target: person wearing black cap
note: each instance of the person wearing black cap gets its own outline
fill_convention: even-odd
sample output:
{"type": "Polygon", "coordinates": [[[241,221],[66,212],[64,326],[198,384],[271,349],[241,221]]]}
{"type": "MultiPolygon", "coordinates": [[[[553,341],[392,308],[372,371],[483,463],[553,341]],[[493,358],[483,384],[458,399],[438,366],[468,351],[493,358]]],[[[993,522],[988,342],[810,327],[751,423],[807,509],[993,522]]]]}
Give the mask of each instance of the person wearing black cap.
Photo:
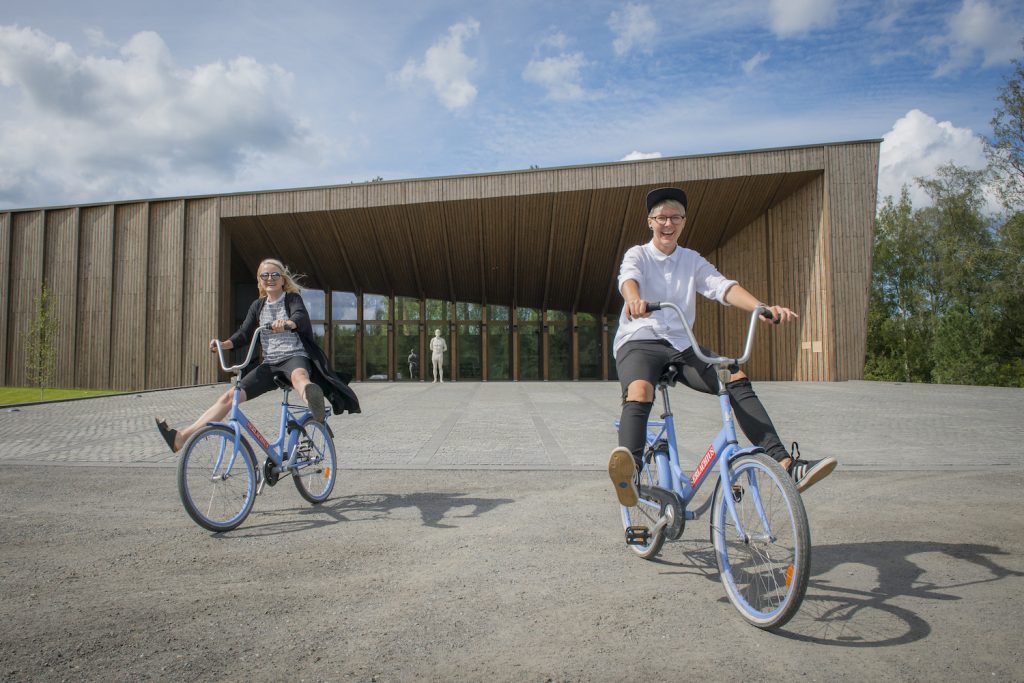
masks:
{"type": "MultiPolygon", "coordinates": [[[[763,303],[735,281],[727,278],[697,252],[677,245],[685,226],[688,201],[684,190],[665,186],[647,194],[648,225],[653,237],[648,243],[630,248],[623,258],[617,283],[624,302],[614,343],[616,366],[623,393],[618,447],[611,454],[608,469],[621,505],[635,506],[638,494],[636,480],[646,439],[647,423],[654,399],[654,386],[666,363],[677,362],[684,367],[678,380],[698,391],[715,395],[720,384],[714,367],[698,360],[674,312],[648,312],[647,302],[671,301],[681,308],[691,328],[695,320],[696,293],[751,313],[763,303]]],[[[743,371],[734,373],[726,386],[737,422],[751,443],[761,447],[790,473],[801,492],[831,473],[838,461],[832,457],[811,461],[801,460],[794,442],[794,453],[787,452],[769,417],[743,371]]],[[[790,308],[769,305],[775,324],[791,322],[798,317],[790,308]]]]}

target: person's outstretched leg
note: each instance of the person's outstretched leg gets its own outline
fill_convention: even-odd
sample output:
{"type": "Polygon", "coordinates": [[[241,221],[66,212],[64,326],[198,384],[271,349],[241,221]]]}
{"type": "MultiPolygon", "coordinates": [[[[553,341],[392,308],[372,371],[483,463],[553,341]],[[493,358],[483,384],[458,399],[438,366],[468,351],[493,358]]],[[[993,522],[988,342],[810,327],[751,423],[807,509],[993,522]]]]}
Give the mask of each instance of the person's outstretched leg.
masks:
{"type": "Polygon", "coordinates": [[[741,429],[750,442],[761,447],[791,475],[801,492],[827,476],[836,468],[837,460],[833,457],[827,457],[819,460],[809,461],[800,459],[798,446],[794,443],[794,450],[792,454],[787,452],[778,434],[762,403],[755,393],[749,380],[744,374],[738,372],[726,386],[734,413],[741,429]]]}
{"type": "MultiPolygon", "coordinates": [[[[157,426],[172,452],[178,452],[197,430],[211,422],[220,421],[227,415],[231,408],[233,389],[229,389],[191,425],[181,430],[171,429],[164,420],[157,419],[157,426]]],[[[239,403],[246,401],[246,392],[242,390],[239,397],[239,403]]]]}
{"type": "Polygon", "coordinates": [[[291,371],[290,380],[293,388],[303,399],[312,414],[315,421],[323,423],[326,414],[323,390],[316,383],[312,382],[307,371],[301,367],[291,371]]]}

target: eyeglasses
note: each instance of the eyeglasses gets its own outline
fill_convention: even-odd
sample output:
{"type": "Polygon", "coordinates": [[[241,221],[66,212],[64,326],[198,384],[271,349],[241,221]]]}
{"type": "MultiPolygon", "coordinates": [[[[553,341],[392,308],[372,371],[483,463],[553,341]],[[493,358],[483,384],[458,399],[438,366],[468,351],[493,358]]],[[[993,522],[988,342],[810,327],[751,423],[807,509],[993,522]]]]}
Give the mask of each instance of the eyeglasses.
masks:
{"type": "Polygon", "coordinates": [[[648,217],[664,227],[670,222],[674,225],[680,225],[685,220],[685,216],[681,215],[664,216],[661,215],[657,216],[648,217]]]}
{"type": "Polygon", "coordinates": [[[259,278],[264,281],[273,280],[275,281],[281,279],[281,274],[278,272],[264,272],[259,274],[259,278]]]}

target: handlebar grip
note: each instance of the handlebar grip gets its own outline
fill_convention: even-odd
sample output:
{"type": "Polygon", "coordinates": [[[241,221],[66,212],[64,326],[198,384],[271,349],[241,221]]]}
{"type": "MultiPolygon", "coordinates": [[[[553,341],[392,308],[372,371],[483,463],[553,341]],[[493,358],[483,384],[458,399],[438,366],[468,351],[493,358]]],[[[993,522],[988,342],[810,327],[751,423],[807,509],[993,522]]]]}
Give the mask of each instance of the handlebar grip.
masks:
{"type": "Polygon", "coordinates": [[[658,311],[662,309],[662,304],[659,302],[647,302],[647,311],[658,311]]]}
{"type": "Polygon", "coordinates": [[[774,316],[770,310],[765,308],[760,311],[760,315],[766,319],[770,320],[774,320],[774,316]]]}

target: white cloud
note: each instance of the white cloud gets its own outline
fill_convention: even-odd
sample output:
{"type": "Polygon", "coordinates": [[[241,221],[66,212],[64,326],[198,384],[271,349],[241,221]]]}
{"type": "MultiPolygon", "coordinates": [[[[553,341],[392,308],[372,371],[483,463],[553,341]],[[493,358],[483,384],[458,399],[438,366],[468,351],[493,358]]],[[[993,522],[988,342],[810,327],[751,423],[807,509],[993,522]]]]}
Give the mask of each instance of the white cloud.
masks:
{"type": "Polygon", "coordinates": [[[977,53],[983,54],[983,67],[1008,63],[1020,54],[1020,36],[1024,29],[1021,24],[1004,15],[1003,11],[984,0],[964,0],[960,10],[950,18],[948,25],[949,29],[945,36],[935,37],[930,41],[932,46],[949,52],[947,58],[935,71],[935,76],[944,76],[958,72],[975,62],[977,53]]]}
{"type": "Polygon", "coordinates": [[[258,158],[273,166],[281,156],[315,156],[314,146],[303,123],[291,112],[291,75],[278,67],[262,65],[249,58],[206,64],[190,69],[179,67],[161,37],[152,31],[135,34],[113,57],[79,56],[69,45],[31,28],[0,26],[0,84],[11,89],[4,96],[0,143],[4,172],[0,179],[0,203],[11,205],[75,203],[79,198],[101,194],[113,198],[151,196],[157,189],[228,184],[258,158]]]}
{"type": "Polygon", "coordinates": [[[771,0],[769,6],[771,30],[779,37],[783,38],[806,34],[816,28],[827,28],[833,25],[838,18],[838,0],[771,0]]]}
{"type": "Polygon", "coordinates": [[[770,53],[760,51],[743,63],[742,67],[745,74],[750,75],[762,64],[770,58],[770,53]]]}
{"type": "Polygon", "coordinates": [[[562,101],[577,100],[585,98],[587,94],[581,83],[582,77],[581,70],[587,63],[582,53],[577,52],[543,59],[535,59],[530,61],[525,68],[522,75],[523,79],[543,86],[547,91],[547,95],[551,100],[562,101]]]}
{"type": "Polygon", "coordinates": [[[971,169],[982,169],[986,164],[983,140],[970,129],[956,127],[949,121],[940,122],[922,111],[914,109],[898,120],[884,137],[880,150],[879,185],[879,201],[888,196],[898,197],[903,185],[907,185],[914,207],[918,208],[931,203],[927,195],[913,180],[917,177],[934,177],[936,169],[940,166],[952,162],[971,169]]]}
{"type": "Polygon", "coordinates": [[[648,6],[630,3],[621,12],[615,11],[609,17],[608,24],[616,36],[613,42],[613,48],[616,54],[621,57],[628,53],[635,47],[646,53],[651,53],[651,42],[654,38],[658,28],[648,6]]]}
{"type": "Polygon", "coordinates": [[[662,158],[662,152],[653,152],[647,153],[634,150],[630,153],[620,159],[620,161],[628,161],[649,159],[662,158]]]}
{"type": "Polygon", "coordinates": [[[462,109],[472,103],[478,91],[469,79],[476,65],[476,60],[468,56],[464,50],[464,42],[478,34],[480,25],[474,18],[450,26],[447,35],[440,39],[426,51],[423,62],[419,63],[413,60],[408,61],[398,75],[399,81],[405,84],[421,79],[429,82],[444,106],[450,110],[462,109]]]}

